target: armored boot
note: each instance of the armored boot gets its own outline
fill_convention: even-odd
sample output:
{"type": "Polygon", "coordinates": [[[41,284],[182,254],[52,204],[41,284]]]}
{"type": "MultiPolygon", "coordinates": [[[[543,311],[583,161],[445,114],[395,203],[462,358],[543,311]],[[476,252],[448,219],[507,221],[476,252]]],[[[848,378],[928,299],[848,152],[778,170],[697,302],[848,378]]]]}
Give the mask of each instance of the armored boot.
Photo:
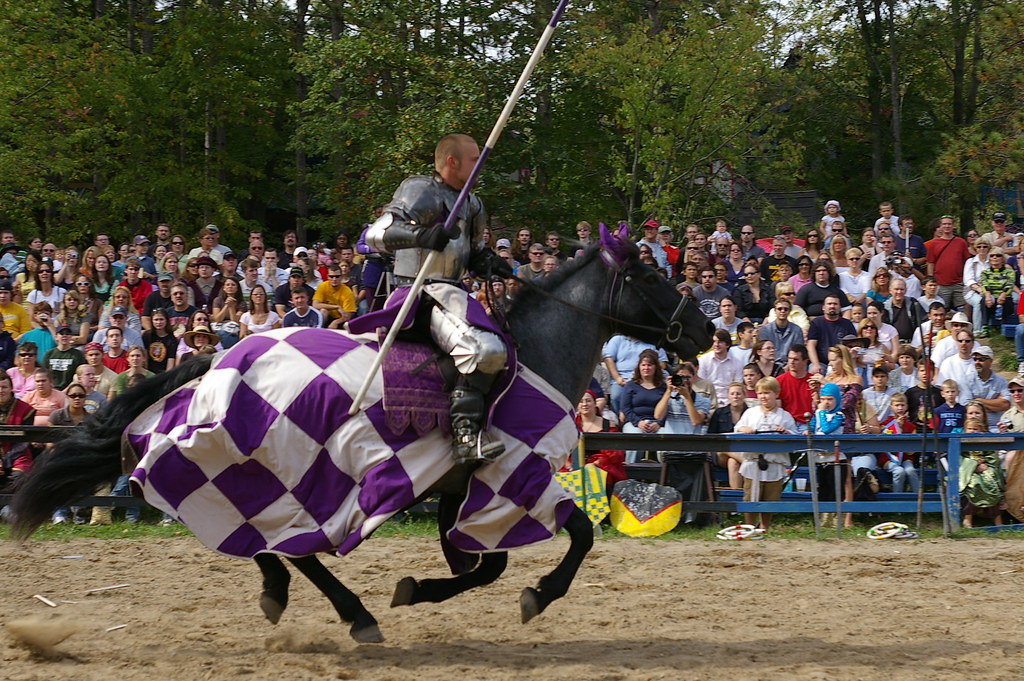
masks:
{"type": "Polygon", "coordinates": [[[483,391],[471,385],[459,385],[452,391],[450,412],[453,431],[453,456],[457,463],[476,461],[492,462],[505,451],[504,445],[498,440],[482,430],[486,411],[483,391]]]}

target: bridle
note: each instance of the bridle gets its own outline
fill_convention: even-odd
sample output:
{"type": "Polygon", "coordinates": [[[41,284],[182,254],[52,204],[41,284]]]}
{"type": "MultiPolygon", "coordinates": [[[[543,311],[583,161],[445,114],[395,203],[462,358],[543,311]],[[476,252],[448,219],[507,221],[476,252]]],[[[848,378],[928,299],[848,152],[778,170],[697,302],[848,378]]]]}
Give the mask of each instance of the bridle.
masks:
{"type": "Polygon", "coordinates": [[[602,249],[600,253],[602,261],[613,272],[614,277],[609,290],[607,313],[598,312],[582,307],[556,296],[551,292],[539,286],[532,281],[520,279],[531,290],[544,296],[565,307],[589,316],[609,321],[616,333],[627,332],[623,335],[637,336],[636,332],[654,333],[660,336],[655,345],[662,348],[665,344],[673,345],[681,339],[683,331],[682,315],[690,300],[684,295],[670,316],[666,317],[654,303],[650,295],[637,282],[628,262],[617,262],[614,257],[606,257],[607,251],[602,249]],[[637,295],[663,325],[655,326],[623,321],[617,312],[621,309],[622,291],[627,285],[637,295]]]}

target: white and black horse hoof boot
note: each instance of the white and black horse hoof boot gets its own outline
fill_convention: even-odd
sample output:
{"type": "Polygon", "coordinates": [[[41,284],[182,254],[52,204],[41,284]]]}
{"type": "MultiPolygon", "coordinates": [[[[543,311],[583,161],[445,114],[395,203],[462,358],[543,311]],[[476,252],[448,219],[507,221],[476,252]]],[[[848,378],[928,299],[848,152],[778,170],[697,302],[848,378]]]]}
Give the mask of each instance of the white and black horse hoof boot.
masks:
{"type": "Polygon", "coordinates": [[[503,443],[486,433],[481,432],[485,413],[485,405],[482,392],[470,386],[458,386],[451,392],[451,419],[453,431],[453,457],[458,464],[474,461],[492,462],[506,450],[503,443]]]}

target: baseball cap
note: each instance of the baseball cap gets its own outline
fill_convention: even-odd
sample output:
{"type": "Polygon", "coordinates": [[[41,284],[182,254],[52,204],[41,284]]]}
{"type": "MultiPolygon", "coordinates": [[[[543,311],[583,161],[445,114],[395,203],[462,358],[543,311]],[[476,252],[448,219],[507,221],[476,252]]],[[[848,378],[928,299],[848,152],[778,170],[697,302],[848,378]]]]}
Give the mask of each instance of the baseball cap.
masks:
{"type": "Polygon", "coordinates": [[[127,317],[128,313],[125,307],[121,306],[114,306],[110,312],[110,317],[118,316],[122,316],[127,317]]]}
{"type": "Polygon", "coordinates": [[[997,222],[1007,222],[1007,213],[1002,211],[993,213],[992,217],[992,221],[997,222]]]}
{"type": "Polygon", "coordinates": [[[663,225],[658,228],[658,233],[671,233],[672,231],[671,227],[670,227],[666,225],[663,225]]]}
{"type": "Polygon", "coordinates": [[[97,351],[103,352],[104,350],[103,345],[97,342],[91,342],[86,344],[84,348],[84,352],[97,351]]]}
{"type": "Polygon", "coordinates": [[[1024,387],[1024,378],[1015,377],[1008,380],[1008,386],[1016,385],[1020,387],[1024,387]]]}
{"type": "Polygon", "coordinates": [[[133,242],[134,245],[139,245],[143,244],[150,243],[150,241],[147,236],[143,235],[138,235],[134,237],[133,242]]]}
{"type": "Polygon", "coordinates": [[[497,240],[496,244],[496,248],[510,248],[511,246],[510,240],[506,238],[502,238],[497,240]]]}
{"type": "Polygon", "coordinates": [[[650,219],[643,223],[642,227],[645,228],[655,228],[655,229],[659,228],[659,224],[655,219],[650,219]]]}
{"type": "Polygon", "coordinates": [[[780,229],[780,234],[790,233],[793,232],[793,228],[787,225],[783,225],[780,229]]]}
{"type": "Polygon", "coordinates": [[[289,276],[304,276],[304,271],[300,268],[292,268],[289,273],[289,276]]]}
{"type": "Polygon", "coordinates": [[[205,255],[196,258],[195,264],[198,266],[206,265],[215,268],[217,267],[217,263],[212,257],[205,255]]]}
{"type": "Polygon", "coordinates": [[[12,291],[12,285],[10,280],[0,280],[0,290],[7,291],[12,291]]]}
{"type": "Polygon", "coordinates": [[[157,280],[158,282],[167,281],[173,281],[175,277],[171,272],[162,272],[158,275],[157,280]]]}
{"type": "Polygon", "coordinates": [[[210,233],[215,234],[219,234],[219,229],[216,225],[212,224],[207,224],[206,228],[210,233]]]}
{"type": "Polygon", "coordinates": [[[980,355],[987,358],[994,358],[994,354],[992,348],[989,346],[981,345],[974,349],[972,354],[975,356],[980,355]]]}
{"type": "Polygon", "coordinates": [[[309,251],[306,247],[300,246],[295,249],[294,254],[296,257],[302,255],[308,255],[309,251]]]}
{"type": "Polygon", "coordinates": [[[55,331],[56,334],[61,334],[65,333],[69,334],[73,333],[70,327],[66,325],[60,325],[55,331]]]}

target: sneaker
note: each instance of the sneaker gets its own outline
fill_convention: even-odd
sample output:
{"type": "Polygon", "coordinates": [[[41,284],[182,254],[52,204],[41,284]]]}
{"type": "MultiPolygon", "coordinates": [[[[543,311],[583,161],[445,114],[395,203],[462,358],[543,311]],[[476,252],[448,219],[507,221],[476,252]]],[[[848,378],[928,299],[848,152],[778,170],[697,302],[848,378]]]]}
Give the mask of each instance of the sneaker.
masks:
{"type": "Polygon", "coordinates": [[[989,332],[988,328],[983,328],[975,334],[976,338],[986,338],[989,336],[989,332]]]}
{"type": "Polygon", "coordinates": [[[1018,365],[1017,371],[1018,375],[1020,375],[1024,376],[1024,361],[1020,361],[1018,365]]]}
{"type": "Polygon", "coordinates": [[[174,525],[176,521],[172,518],[164,518],[159,521],[158,525],[165,527],[174,525]]]}

